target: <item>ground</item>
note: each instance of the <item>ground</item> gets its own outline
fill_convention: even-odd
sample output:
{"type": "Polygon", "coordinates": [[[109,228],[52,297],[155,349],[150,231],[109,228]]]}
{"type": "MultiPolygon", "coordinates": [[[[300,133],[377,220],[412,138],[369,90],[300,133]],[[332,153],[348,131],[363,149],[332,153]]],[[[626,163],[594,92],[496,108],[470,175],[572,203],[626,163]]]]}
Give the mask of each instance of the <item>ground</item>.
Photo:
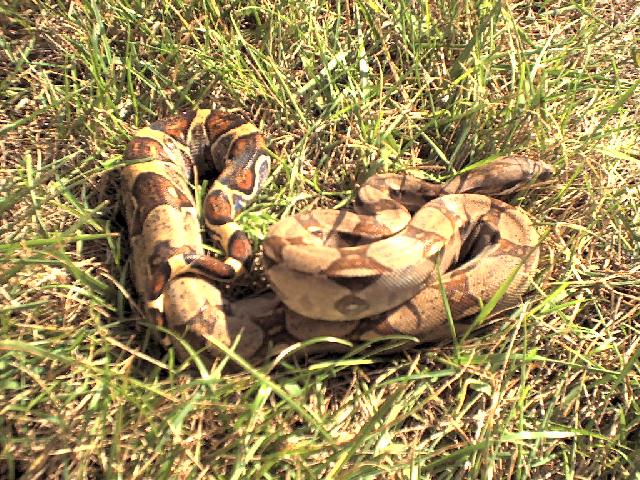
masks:
{"type": "MultiPolygon", "coordinates": [[[[630,1],[589,0],[519,1],[430,0],[294,1],[95,1],[46,2],[3,0],[0,11],[0,478],[325,478],[330,479],[529,478],[639,478],[640,398],[639,139],[640,8],[630,1]],[[219,365],[182,363],[160,345],[141,320],[128,275],[128,248],[118,201],[117,170],[131,132],[156,118],[186,108],[212,106],[242,107],[268,136],[275,168],[265,191],[239,220],[256,245],[279,217],[318,206],[349,207],[357,184],[375,171],[410,172],[440,182],[466,166],[500,153],[523,153],[554,165],[555,177],[520,199],[544,237],[540,272],[520,307],[477,336],[388,358],[367,350],[300,364],[291,362],[225,375],[219,365]]],[[[265,287],[259,269],[227,294],[236,297],[265,287]]]]}

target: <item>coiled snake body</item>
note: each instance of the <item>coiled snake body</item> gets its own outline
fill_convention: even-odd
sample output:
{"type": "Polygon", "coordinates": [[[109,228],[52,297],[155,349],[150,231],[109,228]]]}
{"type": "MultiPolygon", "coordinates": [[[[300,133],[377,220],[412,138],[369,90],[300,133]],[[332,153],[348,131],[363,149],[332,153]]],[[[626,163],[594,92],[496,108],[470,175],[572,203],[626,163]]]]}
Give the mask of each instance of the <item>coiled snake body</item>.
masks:
{"type": "MultiPolygon", "coordinates": [[[[371,177],[357,191],[356,212],[322,209],[287,217],[271,227],[263,243],[265,273],[275,293],[228,303],[211,280],[229,281],[251,267],[251,243],[233,219],[254,198],[268,176],[270,163],[263,136],[240,115],[224,111],[198,110],[163,119],[137,132],[128,147],[125,159],[137,161],[122,168],[122,190],[132,250],[132,273],[148,317],[183,334],[193,347],[217,355],[208,338],[230,345],[242,356],[256,363],[296,342],[319,336],[333,336],[356,342],[391,334],[413,335],[420,341],[434,341],[452,335],[447,320],[447,303],[458,330],[469,327],[462,320],[474,314],[508,283],[496,307],[499,311],[517,305],[539,260],[538,235],[524,211],[489,196],[509,196],[514,190],[537,177],[547,178],[552,168],[521,156],[503,157],[462,174],[443,185],[432,184],[407,175],[382,174],[371,177]],[[202,202],[205,226],[227,254],[223,261],[205,254],[194,197],[189,186],[194,173],[219,173],[202,202]]],[[[173,342],[183,355],[180,342],[173,342]]],[[[335,348],[323,346],[323,352],[335,348]]]]}

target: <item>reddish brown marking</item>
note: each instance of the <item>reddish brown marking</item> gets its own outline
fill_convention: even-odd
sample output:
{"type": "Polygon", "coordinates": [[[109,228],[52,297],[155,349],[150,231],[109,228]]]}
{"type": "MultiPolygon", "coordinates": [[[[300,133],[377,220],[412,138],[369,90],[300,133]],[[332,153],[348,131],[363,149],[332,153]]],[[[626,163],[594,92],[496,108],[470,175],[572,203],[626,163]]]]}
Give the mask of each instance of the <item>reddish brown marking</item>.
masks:
{"type": "Polygon", "coordinates": [[[251,156],[254,156],[258,150],[264,150],[265,146],[264,137],[258,132],[256,131],[237,138],[230,153],[230,158],[237,158],[243,156],[247,152],[249,152],[251,156]]]}
{"type": "Polygon", "coordinates": [[[211,190],[207,195],[205,199],[204,206],[205,217],[208,223],[214,225],[222,225],[232,221],[232,207],[228,199],[221,190],[211,190]]]}
{"type": "Polygon", "coordinates": [[[499,203],[492,198],[491,207],[487,214],[484,215],[483,220],[486,223],[488,223],[493,226],[497,229],[501,217],[509,207],[505,208],[505,204],[499,203]]]}
{"type": "Polygon", "coordinates": [[[256,133],[255,140],[255,148],[265,155],[267,154],[265,137],[260,133],[256,133]]]}
{"type": "Polygon", "coordinates": [[[340,272],[345,269],[370,269],[381,273],[388,272],[389,269],[370,258],[358,255],[346,255],[341,258],[334,261],[326,270],[326,275],[330,278],[335,278],[343,276],[340,272]]]}
{"type": "Polygon", "coordinates": [[[262,136],[255,132],[244,136],[237,138],[232,147],[230,153],[230,157],[234,159],[239,158],[245,159],[249,157],[254,155],[258,148],[258,139],[262,136]]]}
{"type": "Polygon", "coordinates": [[[208,138],[211,144],[215,143],[216,140],[227,132],[245,123],[247,123],[246,120],[239,115],[232,113],[221,111],[213,111],[207,118],[205,121],[205,126],[208,138]]]}
{"type": "Polygon", "coordinates": [[[393,233],[388,227],[377,222],[373,221],[363,221],[358,223],[354,229],[352,233],[359,236],[362,238],[377,239],[386,237],[393,233]]]}
{"type": "Polygon", "coordinates": [[[312,230],[316,232],[322,230],[325,224],[316,217],[313,212],[298,214],[296,215],[296,219],[297,223],[301,225],[305,229],[310,231],[312,230]]]}
{"type": "Polygon", "coordinates": [[[216,258],[206,255],[197,255],[184,255],[185,261],[189,266],[189,270],[209,278],[221,281],[227,281],[233,279],[235,275],[235,272],[231,266],[216,258]]]}
{"type": "Polygon", "coordinates": [[[252,170],[246,169],[242,169],[234,174],[229,185],[230,188],[241,191],[244,193],[248,194],[252,193],[255,186],[255,176],[252,170]]]}
{"type": "Polygon", "coordinates": [[[309,241],[307,237],[305,236],[298,236],[294,237],[288,237],[286,241],[285,240],[285,244],[294,245],[308,245],[309,241]]]}
{"type": "Polygon", "coordinates": [[[192,207],[193,205],[189,197],[182,192],[172,183],[166,178],[159,174],[151,172],[143,172],[137,176],[132,189],[132,193],[136,201],[137,207],[133,216],[133,225],[129,225],[132,237],[141,233],[144,223],[148,215],[157,207],[164,205],[168,205],[177,209],[185,207],[192,207]]]}
{"type": "Polygon", "coordinates": [[[169,265],[166,261],[151,269],[150,282],[147,286],[147,296],[148,300],[153,300],[159,297],[162,293],[170,277],[171,270],[169,265]]]}
{"type": "Polygon", "coordinates": [[[453,274],[447,282],[445,286],[446,288],[446,292],[448,297],[452,295],[458,294],[462,294],[468,291],[469,287],[468,282],[468,277],[467,273],[459,272],[460,273],[453,274]]]}
{"type": "MultiPolygon", "coordinates": [[[[348,255],[353,255],[358,256],[367,256],[370,245],[357,245],[352,247],[348,247],[348,255]]],[[[343,255],[346,255],[345,253],[343,251],[343,255]]]]}
{"type": "Polygon", "coordinates": [[[526,259],[536,247],[529,245],[519,245],[512,242],[504,238],[500,238],[499,242],[500,248],[499,250],[504,253],[508,253],[511,256],[526,259]]]}
{"type": "Polygon", "coordinates": [[[245,232],[239,230],[234,232],[229,241],[228,250],[228,254],[232,257],[242,262],[248,258],[252,256],[252,249],[251,244],[245,232]]]}
{"type": "Polygon", "coordinates": [[[181,114],[168,117],[167,118],[158,120],[150,125],[151,128],[162,131],[178,140],[185,141],[187,133],[192,122],[195,117],[196,113],[195,111],[189,111],[181,114]]]}
{"type": "Polygon", "coordinates": [[[133,160],[144,159],[157,159],[165,161],[172,161],[166,154],[161,143],[153,139],[141,137],[134,137],[130,142],[125,153],[125,159],[133,160]]]}
{"type": "Polygon", "coordinates": [[[469,290],[468,277],[467,273],[456,271],[444,285],[446,295],[452,314],[453,318],[459,318],[464,315],[465,312],[479,306],[477,298],[469,290]]]}
{"type": "Polygon", "coordinates": [[[445,238],[436,233],[418,228],[410,224],[406,228],[404,234],[410,237],[418,239],[422,241],[428,241],[427,243],[443,242],[445,238]]]}

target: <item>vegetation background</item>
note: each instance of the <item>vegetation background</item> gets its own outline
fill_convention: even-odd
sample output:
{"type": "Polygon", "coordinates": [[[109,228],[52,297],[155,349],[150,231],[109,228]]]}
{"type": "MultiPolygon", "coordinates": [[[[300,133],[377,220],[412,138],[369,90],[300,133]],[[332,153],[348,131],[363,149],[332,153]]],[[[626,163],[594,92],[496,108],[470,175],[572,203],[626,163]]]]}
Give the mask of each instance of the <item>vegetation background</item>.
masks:
{"type": "MultiPolygon", "coordinates": [[[[0,478],[264,478],[383,479],[475,478],[640,478],[640,382],[639,121],[640,9],[634,1],[586,0],[340,0],[335,2],[282,0],[66,1],[0,0],[0,478]],[[555,165],[556,177],[521,200],[545,236],[541,269],[532,292],[518,310],[479,337],[384,359],[367,350],[301,365],[285,361],[275,368],[223,375],[219,364],[209,370],[180,363],[152,340],[130,303],[126,245],[113,175],[134,129],[183,108],[209,106],[243,107],[269,137],[275,168],[265,192],[239,219],[256,243],[280,216],[318,206],[348,206],[355,186],[374,171],[408,171],[433,180],[446,179],[463,167],[497,153],[522,152],[555,165]]],[[[264,287],[258,272],[230,296],[264,287]]]]}

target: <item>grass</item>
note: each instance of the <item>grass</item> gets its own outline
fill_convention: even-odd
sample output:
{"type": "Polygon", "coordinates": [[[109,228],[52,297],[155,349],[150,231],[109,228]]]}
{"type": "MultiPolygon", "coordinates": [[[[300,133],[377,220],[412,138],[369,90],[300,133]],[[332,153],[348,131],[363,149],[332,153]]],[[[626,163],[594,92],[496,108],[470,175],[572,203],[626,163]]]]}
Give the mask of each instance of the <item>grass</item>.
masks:
{"type": "MultiPolygon", "coordinates": [[[[573,0],[535,1],[404,0],[233,2],[52,1],[3,0],[0,11],[0,478],[293,478],[353,479],[506,478],[640,478],[640,293],[639,126],[640,10],[630,1],[573,0]],[[522,200],[545,236],[541,268],[532,292],[515,312],[488,332],[466,340],[455,349],[445,344],[388,358],[363,350],[300,365],[286,362],[271,370],[248,369],[236,375],[221,374],[221,366],[183,364],[156,343],[141,324],[130,290],[115,176],[125,145],[134,129],[170,112],[193,106],[210,107],[212,99],[220,106],[244,108],[269,137],[276,165],[268,187],[240,220],[256,243],[280,216],[319,206],[349,206],[354,186],[375,171],[407,171],[438,181],[494,153],[522,152],[555,165],[555,179],[522,200]]],[[[229,295],[255,291],[265,286],[258,271],[229,295]]]]}

